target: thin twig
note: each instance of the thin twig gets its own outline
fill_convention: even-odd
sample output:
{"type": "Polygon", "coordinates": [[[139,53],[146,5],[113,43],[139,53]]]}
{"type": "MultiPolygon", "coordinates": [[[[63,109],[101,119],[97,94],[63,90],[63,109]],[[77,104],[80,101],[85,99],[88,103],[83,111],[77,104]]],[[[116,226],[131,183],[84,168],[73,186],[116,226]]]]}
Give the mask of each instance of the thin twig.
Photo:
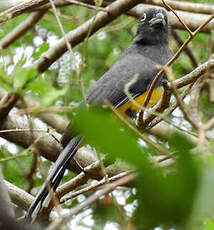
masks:
{"type": "Polygon", "coordinates": [[[105,8],[98,6],[95,5],[95,6],[82,2],[74,0],[65,0],[68,2],[72,4],[82,6],[87,8],[101,11],[108,12],[105,8]]]}
{"type": "Polygon", "coordinates": [[[166,8],[167,9],[173,12],[173,13],[177,18],[182,25],[183,25],[186,31],[188,31],[189,35],[192,36],[193,36],[192,32],[189,28],[184,22],[178,15],[172,7],[163,0],[162,1],[163,4],[166,8]]]}
{"type": "Polygon", "coordinates": [[[192,118],[188,113],[184,106],[183,102],[180,97],[176,87],[173,82],[173,78],[171,69],[170,68],[166,68],[165,70],[164,68],[165,73],[167,74],[168,78],[170,81],[171,88],[173,92],[173,94],[174,94],[177,101],[178,106],[181,110],[183,112],[184,116],[185,117],[187,121],[189,121],[192,126],[197,129],[199,129],[199,127],[197,123],[192,118]]]}
{"type": "MultiPolygon", "coordinates": [[[[184,51],[187,55],[191,61],[194,67],[197,67],[198,66],[198,62],[196,57],[190,48],[187,46],[184,50],[184,51]]],[[[181,46],[183,43],[182,39],[176,31],[177,30],[172,29],[171,32],[171,33],[179,45],[181,46]]]]}
{"type": "Polygon", "coordinates": [[[157,117],[162,118],[164,120],[166,120],[166,116],[162,113],[165,109],[169,107],[169,104],[171,96],[171,91],[168,84],[163,82],[163,84],[164,92],[162,97],[160,103],[157,104],[157,105],[149,114],[144,120],[140,127],[141,128],[144,130],[148,125],[153,120],[157,117]]]}
{"type": "MultiPolygon", "coordinates": [[[[57,12],[56,8],[54,4],[53,0],[49,0],[53,10],[55,16],[60,29],[64,39],[65,39],[65,41],[67,48],[72,56],[72,57],[75,63],[76,59],[76,58],[72,49],[72,47],[64,30],[62,24],[58,15],[57,12]]],[[[83,100],[86,107],[87,107],[86,96],[85,97],[83,82],[80,74],[80,70],[76,67],[75,66],[76,72],[76,76],[77,74],[78,81],[80,88],[83,100]]]]}
{"type": "Polygon", "coordinates": [[[33,158],[29,172],[26,174],[26,178],[29,184],[27,191],[29,194],[32,188],[33,188],[35,184],[35,180],[34,176],[36,172],[37,166],[37,164],[38,160],[37,162],[38,157],[37,156],[36,151],[34,151],[33,158]]]}
{"type": "MultiPolygon", "coordinates": [[[[186,11],[189,12],[198,13],[207,14],[211,14],[214,12],[214,8],[213,4],[205,3],[200,3],[185,1],[181,1],[165,0],[165,3],[171,7],[176,10],[186,11]]],[[[163,0],[151,0],[145,3],[146,4],[150,4],[159,6],[163,6],[164,5],[162,1],[163,0]]]]}
{"type": "Polygon", "coordinates": [[[85,208],[92,204],[98,199],[102,196],[109,193],[115,189],[118,186],[124,185],[134,180],[136,176],[137,175],[133,174],[124,177],[110,184],[106,185],[107,186],[103,189],[99,191],[98,191],[89,197],[83,202],[82,202],[74,207],[75,208],[70,209],[69,214],[65,215],[63,215],[55,220],[56,221],[52,222],[46,230],[53,230],[57,229],[63,224],[69,221],[73,215],[77,214],[85,208]]]}
{"type": "Polygon", "coordinates": [[[10,129],[8,130],[0,130],[0,133],[4,133],[17,132],[42,132],[49,133],[49,130],[47,129],[10,129]]]}
{"type": "Polygon", "coordinates": [[[130,174],[131,173],[133,172],[129,171],[127,172],[123,172],[115,176],[108,178],[104,177],[102,180],[95,184],[89,186],[85,188],[81,189],[76,192],[71,193],[73,194],[67,195],[65,196],[60,199],[60,203],[64,203],[68,200],[73,199],[73,198],[79,196],[77,195],[83,194],[87,192],[92,191],[96,189],[105,184],[112,182],[121,178],[130,174]]]}

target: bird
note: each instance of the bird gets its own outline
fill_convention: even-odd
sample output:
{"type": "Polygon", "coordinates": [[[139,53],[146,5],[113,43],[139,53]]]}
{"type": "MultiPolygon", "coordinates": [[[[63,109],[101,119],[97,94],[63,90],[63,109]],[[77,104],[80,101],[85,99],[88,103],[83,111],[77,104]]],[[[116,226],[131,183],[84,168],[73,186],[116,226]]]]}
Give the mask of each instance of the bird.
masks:
{"type": "MultiPolygon", "coordinates": [[[[135,106],[137,104],[142,106],[149,89],[155,77],[160,70],[160,66],[165,65],[170,59],[172,55],[169,46],[169,27],[167,13],[166,9],[153,7],[145,9],[139,20],[137,31],[132,43],[125,50],[119,58],[106,73],[103,74],[94,85],[90,87],[86,94],[86,99],[90,106],[103,106],[106,100],[114,106],[120,114],[126,118],[136,118],[136,114],[140,111],[140,106],[135,106]],[[127,93],[127,84],[128,88],[128,96],[127,93]]],[[[83,138],[81,134],[73,135],[69,132],[65,132],[62,139],[62,143],[63,149],[55,163],[50,173],[27,212],[25,219],[27,223],[33,223],[42,207],[46,206],[51,199],[50,190],[55,191],[59,184],[70,161],[74,156],[81,144],[83,138]]],[[[164,73],[157,83],[150,100],[148,106],[152,106],[160,100],[163,93],[162,80],[168,78],[164,73]]]]}

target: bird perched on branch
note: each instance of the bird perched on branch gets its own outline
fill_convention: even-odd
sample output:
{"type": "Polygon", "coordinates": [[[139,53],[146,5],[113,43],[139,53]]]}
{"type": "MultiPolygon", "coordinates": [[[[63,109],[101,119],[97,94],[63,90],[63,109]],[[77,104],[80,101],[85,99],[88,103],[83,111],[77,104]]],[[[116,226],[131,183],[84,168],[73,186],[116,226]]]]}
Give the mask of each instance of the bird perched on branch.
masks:
{"type": "MultiPolygon", "coordinates": [[[[91,87],[86,94],[87,100],[90,105],[103,105],[105,100],[109,101],[124,117],[134,117],[140,110],[140,106],[142,106],[150,86],[156,75],[160,69],[160,65],[164,65],[169,61],[171,54],[168,44],[168,23],[167,12],[161,8],[149,8],[144,11],[140,19],[136,35],[133,42],[131,44],[123,53],[117,62],[91,87]]],[[[31,223],[36,217],[41,208],[50,200],[49,190],[55,191],[59,184],[70,161],[77,151],[81,143],[82,139],[81,135],[77,136],[69,136],[66,134],[63,139],[63,146],[64,148],[60,154],[53,168],[29,209],[26,216],[27,223],[31,223]]],[[[160,100],[163,91],[162,86],[161,79],[166,78],[165,74],[157,83],[151,97],[148,106],[152,106],[160,100]]]]}

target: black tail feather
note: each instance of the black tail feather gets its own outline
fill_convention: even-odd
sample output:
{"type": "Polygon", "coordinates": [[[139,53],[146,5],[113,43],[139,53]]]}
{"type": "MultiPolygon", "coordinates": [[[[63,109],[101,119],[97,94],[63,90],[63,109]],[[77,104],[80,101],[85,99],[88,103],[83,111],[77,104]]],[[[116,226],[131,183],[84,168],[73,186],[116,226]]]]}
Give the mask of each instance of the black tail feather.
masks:
{"type": "Polygon", "coordinates": [[[37,215],[41,208],[47,205],[46,202],[49,197],[50,192],[50,188],[54,191],[55,191],[59,184],[70,161],[74,156],[78,149],[78,148],[82,141],[82,137],[77,136],[73,138],[72,138],[65,147],[60,154],[45,182],[38,193],[36,197],[32,203],[25,217],[26,221],[28,224],[33,222],[37,216],[37,215]]]}

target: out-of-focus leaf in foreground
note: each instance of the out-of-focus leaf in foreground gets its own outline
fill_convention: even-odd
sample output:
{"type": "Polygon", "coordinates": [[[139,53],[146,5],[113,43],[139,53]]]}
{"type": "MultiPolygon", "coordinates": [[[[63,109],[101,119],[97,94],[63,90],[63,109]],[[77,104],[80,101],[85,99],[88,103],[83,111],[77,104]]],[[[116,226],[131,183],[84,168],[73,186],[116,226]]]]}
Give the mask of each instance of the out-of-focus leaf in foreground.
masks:
{"type": "Polygon", "coordinates": [[[135,214],[136,222],[141,224],[146,227],[164,226],[165,227],[179,227],[184,228],[188,222],[191,215],[199,183],[199,168],[197,163],[191,154],[192,145],[183,137],[175,133],[171,138],[170,142],[171,150],[175,152],[175,163],[173,171],[163,174],[158,170],[154,173],[150,175],[144,172],[144,169],[141,170],[141,174],[136,182],[137,192],[137,196],[139,204],[135,214]]]}
{"type": "Polygon", "coordinates": [[[79,133],[84,135],[87,142],[93,146],[99,151],[103,153],[109,153],[109,157],[116,158],[120,158],[139,168],[142,167],[142,164],[149,164],[148,155],[148,149],[139,145],[138,140],[139,137],[128,128],[124,125],[117,121],[108,111],[99,108],[90,108],[89,112],[86,109],[80,108],[77,112],[74,119],[75,123],[74,126],[79,133]]]}
{"type": "Polygon", "coordinates": [[[82,108],[78,110],[74,119],[74,126],[78,132],[85,136],[88,143],[95,147],[99,152],[107,153],[114,158],[120,158],[133,165],[137,168],[139,175],[134,184],[137,189],[137,194],[138,206],[135,212],[134,218],[137,224],[146,228],[158,226],[176,227],[184,227],[187,223],[192,210],[194,200],[198,185],[199,175],[199,171],[198,166],[191,154],[192,145],[185,139],[181,136],[177,135],[173,135],[170,141],[170,151],[174,152],[175,160],[174,170],[170,172],[165,173],[161,170],[153,165],[149,157],[152,149],[140,146],[138,142],[139,137],[124,125],[112,118],[110,114],[100,109],[92,108],[88,111],[82,108]]]}

